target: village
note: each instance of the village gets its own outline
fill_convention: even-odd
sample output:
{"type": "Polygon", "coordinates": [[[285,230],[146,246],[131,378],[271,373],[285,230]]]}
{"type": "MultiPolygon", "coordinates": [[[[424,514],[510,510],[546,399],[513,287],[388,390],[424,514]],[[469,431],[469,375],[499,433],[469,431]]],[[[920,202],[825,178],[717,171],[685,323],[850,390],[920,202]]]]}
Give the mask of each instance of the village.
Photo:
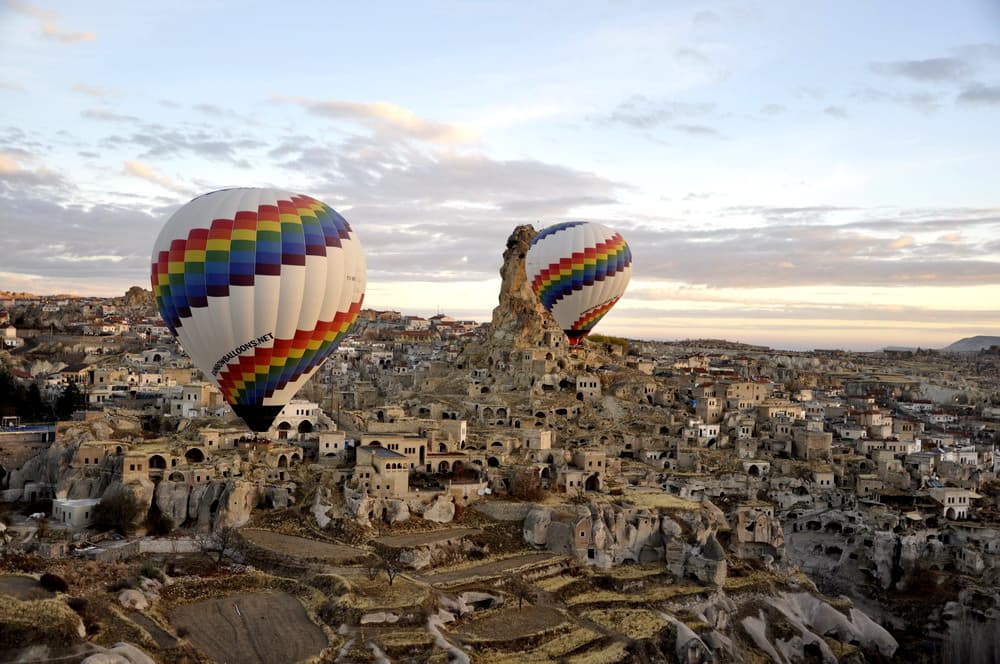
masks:
{"type": "MultiPolygon", "coordinates": [[[[113,300],[8,296],[0,300],[6,397],[0,440],[0,497],[7,508],[0,535],[7,572],[29,555],[61,569],[59,560],[127,566],[130,561],[232,553],[231,575],[285,590],[300,601],[319,645],[295,658],[337,661],[524,661],[524,652],[541,661],[748,661],[749,653],[777,661],[906,656],[919,662],[958,652],[971,662],[998,652],[1000,555],[1000,347],[959,354],[921,350],[792,352],[717,340],[654,342],[595,336],[573,350],[527,291],[515,245],[505,256],[500,302],[490,323],[364,310],[351,333],[265,434],[250,433],[168,333],[142,288],[113,300]],[[109,503],[136,504],[134,520],[116,534],[106,521],[109,503]],[[338,580],[339,592],[314,583],[317,572],[338,580]],[[306,590],[289,591],[274,579],[289,577],[306,590]],[[413,596],[400,603],[392,594],[404,586],[413,596]],[[502,620],[512,632],[494,635],[502,620]]],[[[181,619],[185,605],[174,585],[142,584],[104,601],[126,607],[112,623],[140,614],[129,629],[94,631],[85,612],[76,653],[114,655],[107,633],[131,634],[120,661],[210,661],[222,647],[181,619]],[[143,610],[158,601],[173,608],[143,610]]]]}

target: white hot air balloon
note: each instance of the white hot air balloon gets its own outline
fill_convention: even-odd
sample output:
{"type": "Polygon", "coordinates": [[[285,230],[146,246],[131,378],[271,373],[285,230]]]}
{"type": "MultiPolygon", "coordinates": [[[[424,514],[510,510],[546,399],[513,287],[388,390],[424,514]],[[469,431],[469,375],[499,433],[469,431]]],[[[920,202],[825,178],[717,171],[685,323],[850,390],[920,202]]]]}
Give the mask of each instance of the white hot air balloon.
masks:
{"type": "Polygon", "coordinates": [[[541,230],[533,240],[525,258],[525,267],[528,282],[543,306],[555,319],[566,334],[572,347],[577,345],[622,296],[630,279],[632,258],[628,245],[619,233],[598,223],[573,221],[554,225],[541,230]]]}
{"type": "Polygon", "coordinates": [[[365,259],[359,241],[347,221],[329,206],[313,198],[280,190],[238,188],[217,191],[195,198],[175,212],[165,224],[153,246],[151,279],[153,292],[164,321],[199,368],[215,380],[228,403],[253,431],[266,431],[280,411],[334,349],[360,312],[366,283],[365,259]]]}

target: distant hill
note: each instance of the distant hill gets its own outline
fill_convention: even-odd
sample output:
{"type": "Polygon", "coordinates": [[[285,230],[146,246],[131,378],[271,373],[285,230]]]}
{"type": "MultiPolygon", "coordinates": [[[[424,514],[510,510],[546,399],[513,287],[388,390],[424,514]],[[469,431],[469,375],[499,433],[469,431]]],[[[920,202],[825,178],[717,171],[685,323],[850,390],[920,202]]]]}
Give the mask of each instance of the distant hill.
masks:
{"type": "Polygon", "coordinates": [[[949,346],[940,349],[945,352],[974,352],[987,349],[992,346],[996,345],[1000,345],[1000,336],[987,336],[979,335],[976,336],[964,338],[949,345],[949,346]]]}

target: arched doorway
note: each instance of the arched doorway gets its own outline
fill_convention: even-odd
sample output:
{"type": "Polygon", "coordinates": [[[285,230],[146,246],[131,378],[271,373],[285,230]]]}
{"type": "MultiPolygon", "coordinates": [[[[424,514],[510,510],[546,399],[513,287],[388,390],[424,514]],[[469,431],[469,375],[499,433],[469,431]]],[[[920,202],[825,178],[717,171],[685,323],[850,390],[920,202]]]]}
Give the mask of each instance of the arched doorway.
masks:
{"type": "Polygon", "coordinates": [[[190,463],[199,463],[205,461],[205,455],[200,449],[196,448],[190,448],[185,454],[185,459],[190,463]]]}
{"type": "Polygon", "coordinates": [[[585,482],[585,487],[584,487],[586,491],[598,491],[600,488],[600,480],[599,475],[595,474],[587,478],[585,482]]]}
{"type": "Polygon", "coordinates": [[[448,473],[450,469],[448,460],[442,460],[438,465],[437,472],[444,474],[448,473]]]}
{"type": "Polygon", "coordinates": [[[149,459],[149,466],[150,470],[159,470],[166,469],[167,465],[165,458],[158,454],[154,454],[149,459]]]}
{"type": "Polygon", "coordinates": [[[313,427],[312,423],[308,420],[303,420],[298,426],[297,430],[301,434],[307,434],[313,432],[313,427]]]}
{"type": "Polygon", "coordinates": [[[285,454],[281,454],[278,458],[277,465],[280,468],[284,468],[288,467],[288,459],[285,454]]]}

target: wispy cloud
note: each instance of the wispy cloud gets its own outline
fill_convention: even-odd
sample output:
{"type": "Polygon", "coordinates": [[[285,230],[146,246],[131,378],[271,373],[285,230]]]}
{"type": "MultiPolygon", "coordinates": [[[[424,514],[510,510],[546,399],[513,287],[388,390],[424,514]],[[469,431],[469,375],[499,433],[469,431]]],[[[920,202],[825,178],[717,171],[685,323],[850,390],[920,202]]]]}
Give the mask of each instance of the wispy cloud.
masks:
{"type": "Polygon", "coordinates": [[[969,63],[961,59],[953,57],[939,57],[920,60],[903,60],[891,62],[876,62],[871,65],[871,70],[878,74],[903,77],[912,80],[924,82],[941,82],[961,80],[970,74],[972,69],[969,63]]]}
{"type": "Polygon", "coordinates": [[[394,104],[385,102],[358,102],[338,100],[318,100],[295,96],[289,97],[274,97],[276,101],[298,104],[314,115],[353,122],[369,127],[379,133],[398,136],[404,138],[432,143],[451,144],[471,143],[478,140],[479,134],[475,128],[460,124],[432,121],[420,117],[410,110],[394,104]]]}
{"type": "Polygon", "coordinates": [[[96,108],[92,108],[81,111],[81,116],[87,119],[112,122],[135,123],[140,121],[138,117],[131,115],[117,113],[108,109],[96,108]]]}
{"type": "Polygon", "coordinates": [[[41,160],[23,149],[9,149],[0,151],[0,184],[4,185],[1,189],[6,189],[13,185],[26,185],[30,187],[61,187],[66,185],[66,180],[59,174],[42,166],[36,166],[41,160]]]}
{"type": "Polygon", "coordinates": [[[618,124],[637,129],[649,129],[685,119],[700,118],[711,114],[714,109],[714,104],[708,103],[698,103],[659,101],[651,99],[643,95],[635,95],[623,101],[609,114],[594,118],[598,123],[607,124],[618,124]]]}
{"type": "Polygon", "coordinates": [[[100,98],[106,98],[113,97],[118,95],[117,91],[107,88],[82,84],[73,85],[72,91],[88,96],[100,98]]]}
{"type": "Polygon", "coordinates": [[[960,92],[957,99],[960,103],[986,105],[995,105],[1000,104],[1000,85],[986,85],[978,83],[974,83],[960,92]]]}
{"type": "Polygon", "coordinates": [[[136,161],[124,161],[123,173],[158,185],[169,190],[179,193],[186,194],[193,193],[191,189],[180,184],[168,177],[157,173],[154,168],[147,164],[136,161]]]}
{"type": "Polygon", "coordinates": [[[86,42],[92,42],[96,40],[96,33],[88,31],[83,32],[64,30],[57,23],[59,16],[57,12],[39,7],[17,0],[7,0],[8,6],[15,11],[34,18],[38,20],[41,33],[45,38],[67,44],[86,42]]]}

